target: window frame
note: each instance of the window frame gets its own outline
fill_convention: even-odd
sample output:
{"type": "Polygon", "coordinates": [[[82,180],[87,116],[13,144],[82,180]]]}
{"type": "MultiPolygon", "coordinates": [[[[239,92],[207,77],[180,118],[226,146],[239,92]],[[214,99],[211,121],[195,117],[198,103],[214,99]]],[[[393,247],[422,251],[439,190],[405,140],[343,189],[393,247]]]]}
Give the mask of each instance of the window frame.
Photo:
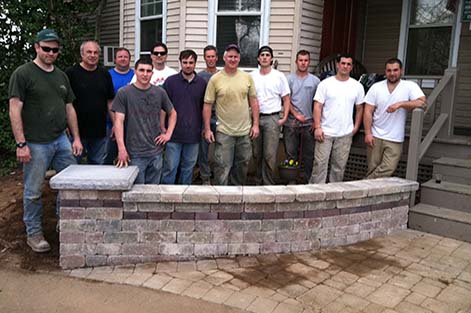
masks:
{"type": "MultiPolygon", "coordinates": [[[[403,0],[402,5],[401,24],[398,51],[398,58],[403,61],[404,71],[407,65],[407,54],[409,31],[410,29],[414,29],[438,27],[451,27],[451,35],[449,51],[448,67],[456,67],[457,63],[458,54],[461,28],[461,24],[459,16],[459,12],[461,12],[462,4],[463,0],[457,0],[457,5],[453,20],[451,23],[441,24],[413,25],[410,24],[410,20],[412,12],[412,0],[403,0]]],[[[435,75],[428,75],[412,74],[406,76],[437,76],[435,75]]]]}
{"type": "Polygon", "coordinates": [[[161,41],[166,43],[167,21],[167,0],[162,0],[162,14],[143,17],[141,17],[141,0],[135,0],[135,12],[136,10],[135,18],[135,55],[137,60],[141,54],[145,54],[150,55],[151,51],[141,51],[141,22],[144,21],[159,19],[162,19],[162,36],[161,41]]]}
{"type": "MultiPolygon", "coordinates": [[[[216,46],[217,30],[217,20],[218,16],[260,16],[260,22],[259,47],[264,45],[268,45],[269,41],[269,29],[271,4],[271,0],[261,0],[260,8],[260,12],[252,11],[228,11],[218,12],[218,0],[208,0],[208,35],[207,40],[209,44],[216,46]]],[[[252,70],[258,67],[247,67],[239,66],[240,69],[245,70],[252,70]]]]}

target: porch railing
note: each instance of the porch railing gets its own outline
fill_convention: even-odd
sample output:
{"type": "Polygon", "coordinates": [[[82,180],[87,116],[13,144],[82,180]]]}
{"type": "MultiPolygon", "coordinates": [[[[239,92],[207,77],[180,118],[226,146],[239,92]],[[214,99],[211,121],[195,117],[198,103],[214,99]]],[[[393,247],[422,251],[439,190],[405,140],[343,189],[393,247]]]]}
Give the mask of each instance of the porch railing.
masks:
{"type": "MultiPolygon", "coordinates": [[[[407,164],[406,178],[410,180],[417,180],[418,174],[419,163],[429,148],[436,137],[441,138],[446,138],[452,136],[453,132],[453,110],[457,69],[455,68],[448,68],[445,72],[439,83],[428,97],[425,109],[414,109],[412,113],[407,164]],[[422,136],[424,120],[425,115],[435,111],[434,107],[437,100],[441,94],[441,100],[440,113],[429,130],[422,140],[422,136]]],[[[411,206],[415,204],[415,192],[411,195],[410,202],[411,206]]]]}

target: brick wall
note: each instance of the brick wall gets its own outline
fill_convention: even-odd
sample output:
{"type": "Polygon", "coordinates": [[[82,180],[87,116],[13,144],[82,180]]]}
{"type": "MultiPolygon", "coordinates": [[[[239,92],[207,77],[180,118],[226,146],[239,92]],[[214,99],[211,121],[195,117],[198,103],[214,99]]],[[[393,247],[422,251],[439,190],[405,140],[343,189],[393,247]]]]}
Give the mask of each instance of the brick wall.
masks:
{"type": "Polygon", "coordinates": [[[350,244],[387,234],[398,229],[407,228],[408,200],[411,191],[419,188],[417,183],[397,178],[389,178],[322,185],[268,186],[208,186],[134,185],[129,191],[83,190],[61,189],[59,195],[61,200],[60,217],[60,265],[64,268],[139,263],[163,260],[175,260],[270,253],[287,253],[350,244]]]}

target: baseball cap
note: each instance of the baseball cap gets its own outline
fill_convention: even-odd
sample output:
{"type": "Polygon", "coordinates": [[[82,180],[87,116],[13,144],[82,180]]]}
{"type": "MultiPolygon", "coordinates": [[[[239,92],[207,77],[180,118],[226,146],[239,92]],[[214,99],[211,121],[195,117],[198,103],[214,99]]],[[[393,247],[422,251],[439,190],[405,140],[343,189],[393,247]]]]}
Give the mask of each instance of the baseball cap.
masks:
{"type": "Polygon", "coordinates": [[[35,43],[43,41],[43,42],[54,41],[60,42],[60,39],[55,30],[51,29],[43,29],[37,33],[35,40],[35,43]]]}
{"type": "Polygon", "coordinates": [[[225,49],[225,51],[228,51],[232,49],[236,50],[239,54],[240,53],[240,49],[238,45],[233,43],[234,44],[228,44],[225,49]]]}
{"type": "Polygon", "coordinates": [[[261,47],[260,47],[258,51],[258,55],[259,57],[262,52],[269,52],[272,58],[273,56],[273,52],[272,48],[266,45],[261,47]]]}

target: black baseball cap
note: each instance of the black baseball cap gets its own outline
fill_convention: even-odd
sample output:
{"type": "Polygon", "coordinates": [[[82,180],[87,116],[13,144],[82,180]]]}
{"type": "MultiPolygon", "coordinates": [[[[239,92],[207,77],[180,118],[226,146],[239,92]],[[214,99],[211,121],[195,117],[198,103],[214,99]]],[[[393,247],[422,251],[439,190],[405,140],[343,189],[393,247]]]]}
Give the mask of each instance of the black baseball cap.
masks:
{"type": "Polygon", "coordinates": [[[273,52],[272,48],[267,45],[260,47],[258,51],[258,55],[256,56],[261,56],[259,55],[263,52],[269,52],[272,58],[273,56],[273,52]]]}

